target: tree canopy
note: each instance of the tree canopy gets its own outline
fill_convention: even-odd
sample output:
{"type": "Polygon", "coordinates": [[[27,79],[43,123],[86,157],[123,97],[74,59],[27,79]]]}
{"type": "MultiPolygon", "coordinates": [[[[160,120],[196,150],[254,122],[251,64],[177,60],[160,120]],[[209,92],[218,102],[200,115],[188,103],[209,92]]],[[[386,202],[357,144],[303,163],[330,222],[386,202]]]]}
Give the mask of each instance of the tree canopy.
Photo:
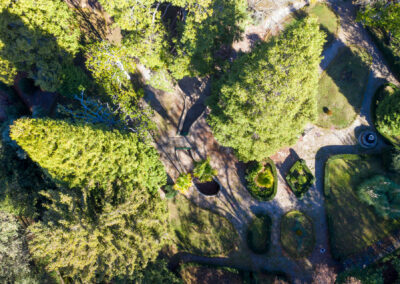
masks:
{"type": "Polygon", "coordinates": [[[83,187],[94,188],[107,188],[111,186],[117,186],[129,188],[142,187],[154,193],[166,182],[166,173],[155,148],[140,141],[137,135],[132,133],[124,133],[116,130],[110,131],[98,126],[87,124],[77,124],[49,119],[32,119],[25,118],[15,121],[10,130],[10,137],[28,154],[30,158],[44,168],[55,181],[63,184],[70,188],[79,188],[83,187]]]}
{"type": "Polygon", "coordinates": [[[396,89],[393,93],[388,93],[378,105],[376,111],[376,125],[378,130],[382,133],[389,136],[400,136],[400,89],[396,89]]]}
{"type": "Polygon", "coordinates": [[[1,1],[0,6],[0,77],[4,83],[11,84],[13,77],[16,73],[16,70],[27,72],[43,90],[54,91],[62,84],[62,61],[69,60],[78,52],[79,48],[80,31],[77,27],[77,22],[73,12],[64,1],[40,0],[27,0],[25,1],[1,1]],[[2,75],[10,73],[8,76],[2,75]]]}
{"type": "Polygon", "coordinates": [[[324,34],[320,31],[316,20],[311,17],[293,24],[283,34],[269,42],[259,43],[250,54],[245,54],[233,62],[230,72],[226,74],[214,85],[210,105],[212,111],[208,121],[216,138],[222,145],[233,148],[242,161],[262,160],[272,154],[280,148],[294,143],[302,132],[306,123],[311,122],[316,118],[316,95],[319,75],[318,71],[324,39],[324,34]]]}

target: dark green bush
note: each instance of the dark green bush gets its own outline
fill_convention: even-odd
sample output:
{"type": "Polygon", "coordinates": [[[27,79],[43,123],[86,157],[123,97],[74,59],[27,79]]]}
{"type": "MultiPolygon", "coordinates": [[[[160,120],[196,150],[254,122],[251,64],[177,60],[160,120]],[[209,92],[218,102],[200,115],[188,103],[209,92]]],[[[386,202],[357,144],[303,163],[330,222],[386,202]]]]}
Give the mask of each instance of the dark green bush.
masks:
{"type": "Polygon", "coordinates": [[[297,198],[301,199],[304,195],[309,189],[315,181],[315,179],[313,175],[307,166],[304,160],[298,160],[292,167],[289,171],[288,175],[286,176],[286,180],[291,189],[297,198]]]}
{"type": "Polygon", "coordinates": [[[265,214],[263,215],[259,215],[254,218],[247,230],[247,242],[250,249],[254,252],[258,254],[263,254],[267,252],[269,248],[270,244],[270,238],[272,222],[271,218],[265,214]]]}
{"type": "Polygon", "coordinates": [[[212,181],[213,177],[217,175],[218,171],[212,168],[209,157],[205,160],[203,160],[195,163],[195,167],[193,171],[193,175],[201,182],[208,182],[212,181]]]}
{"type": "Polygon", "coordinates": [[[254,198],[261,201],[267,201],[271,200],[275,197],[277,189],[277,178],[276,167],[271,159],[267,159],[264,164],[259,162],[253,162],[248,169],[246,173],[247,187],[248,190],[252,196],[254,198]]]}

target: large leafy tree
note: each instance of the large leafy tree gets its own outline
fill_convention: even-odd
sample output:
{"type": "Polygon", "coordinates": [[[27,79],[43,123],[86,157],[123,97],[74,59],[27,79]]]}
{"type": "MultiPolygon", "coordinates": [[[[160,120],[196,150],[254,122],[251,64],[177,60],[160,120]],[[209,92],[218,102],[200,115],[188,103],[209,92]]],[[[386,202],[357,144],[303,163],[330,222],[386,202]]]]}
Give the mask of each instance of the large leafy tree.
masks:
{"type": "Polygon", "coordinates": [[[169,69],[175,78],[179,79],[187,75],[206,74],[212,71],[215,53],[225,45],[230,46],[233,40],[239,37],[241,30],[241,25],[246,17],[246,0],[173,0],[167,1],[145,0],[110,1],[100,0],[100,2],[105,9],[115,19],[115,24],[121,28],[124,37],[123,42],[129,49],[131,55],[139,59],[146,67],[155,70],[169,69]]]}
{"type": "Polygon", "coordinates": [[[21,227],[16,218],[9,214],[0,211],[0,281],[3,283],[38,283],[33,276],[30,265],[31,258],[27,247],[27,243],[21,227]]]}
{"type": "Polygon", "coordinates": [[[298,138],[307,123],[313,121],[316,116],[316,94],[318,83],[318,68],[321,58],[322,47],[324,42],[324,34],[320,31],[316,20],[311,17],[293,24],[281,35],[270,42],[260,44],[249,54],[244,55],[234,62],[231,71],[221,78],[213,88],[213,98],[210,102],[212,111],[208,121],[211,126],[217,140],[224,146],[232,147],[242,161],[261,160],[269,156],[282,147],[293,144],[298,138]]]}
{"type": "Polygon", "coordinates": [[[34,237],[29,244],[30,249],[35,259],[46,262],[49,272],[60,272],[63,277],[71,278],[74,282],[79,280],[85,283],[92,283],[111,279],[117,277],[125,279],[133,277],[157,257],[159,250],[167,243],[169,236],[168,217],[166,205],[158,195],[152,195],[144,188],[138,187],[133,191],[119,186],[119,189],[108,188],[90,192],[86,189],[72,191],[68,190],[48,191],[43,193],[51,202],[43,219],[29,228],[34,237]],[[124,198],[117,197],[122,194],[124,198]]]}
{"type": "Polygon", "coordinates": [[[32,119],[24,118],[15,121],[10,130],[10,136],[29,156],[33,160],[46,170],[55,181],[70,188],[79,188],[86,187],[91,189],[98,188],[107,188],[111,186],[120,186],[128,188],[143,187],[154,193],[166,182],[166,174],[163,166],[159,159],[156,149],[152,146],[140,141],[137,135],[132,133],[124,133],[116,130],[110,131],[102,127],[89,124],[72,124],[65,121],[59,121],[48,119],[32,119]]]}
{"type": "Polygon", "coordinates": [[[66,60],[72,60],[72,57],[78,52],[79,48],[80,31],[78,27],[76,18],[65,2],[61,1],[45,0],[27,0],[23,1],[0,1],[0,68],[0,77],[3,82],[10,84],[13,76],[17,70],[27,72],[43,90],[55,91],[62,84],[62,63],[66,60]],[[7,76],[2,75],[11,73],[7,76]]]}

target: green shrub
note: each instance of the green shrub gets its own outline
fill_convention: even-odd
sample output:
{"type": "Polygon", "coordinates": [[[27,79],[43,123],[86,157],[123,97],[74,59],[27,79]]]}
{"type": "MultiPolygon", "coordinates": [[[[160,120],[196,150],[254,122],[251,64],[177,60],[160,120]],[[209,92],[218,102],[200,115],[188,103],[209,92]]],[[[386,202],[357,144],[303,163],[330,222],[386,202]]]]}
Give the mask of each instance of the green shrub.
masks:
{"type": "Polygon", "coordinates": [[[249,226],[247,232],[247,242],[250,249],[254,252],[258,254],[263,254],[267,252],[269,248],[270,243],[270,239],[272,220],[268,215],[260,215],[255,218],[249,226]]]}
{"type": "Polygon", "coordinates": [[[301,199],[311,186],[314,183],[315,179],[313,175],[307,166],[304,160],[298,160],[292,167],[289,171],[288,175],[286,176],[286,180],[289,186],[297,197],[297,198],[301,199]]]}
{"type": "Polygon", "coordinates": [[[267,159],[264,164],[257,162],[253,162],[246,172],[247,188],[253,198],[262,201],[266,201],[271,200],[275,197],[277,189],[277,178],[276,167],[271,159],[267,159]]]}
{"type": "Polygon", "coordinates": [[[392,170],[393,170],[400,173],[400,150],[395,148],[392,154],[392,158],[391,165],[392,170]]]}
{"type": "Polygon", "coordinates": [[[171,185],[166,185],[164,188],[165,196],[167,199],[171,199],[175,197],[177,195],[178,191],[174,189],[175,188],[171,185]]]}
{"type": "Polygon", "coordinates": [[[176,181],[175,185],[172,188],[183,193],[187,191],[193,184],[192,179],[192,177],[190,173],[186,173],[188,174],[181,174],[176,181]]]}
{"type": "Polygon", "coordinates": [[[387,217],[395,219],[400,217],[400,186],[396,184],[389,179],[383,176],[377,175],[365,181],[358,186],[357,190],[357,194],[360,200],[374,207],[377,214],[383,217],[387,217]]]}
{"type": "Polygon", "coordinates": [[[208,182],[212,181],[213,177],[217,175],[218,171],[212,168],[209,157],[208,159],[198,162],[195,163],[195,167],[193,171],[193,175],[201,182],[208,182]]]}
{"type": "Polygon", "coordinates": [[[400,136],[400,90],[396,89],[392,94],[387,94],[379,103],[376,110],[376,124],[378,131],[385,135],[392,136],[400,136]]]}

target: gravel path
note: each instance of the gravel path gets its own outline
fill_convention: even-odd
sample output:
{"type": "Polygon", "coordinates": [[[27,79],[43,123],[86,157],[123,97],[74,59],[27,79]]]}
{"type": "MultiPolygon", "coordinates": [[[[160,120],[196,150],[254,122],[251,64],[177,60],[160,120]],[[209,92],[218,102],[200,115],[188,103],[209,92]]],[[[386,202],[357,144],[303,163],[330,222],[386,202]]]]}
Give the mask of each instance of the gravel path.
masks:
{"type": "MultiPolygon", "coordinates": [[[[222,147],[215,140],[205,120],[206,113],[192,125],[189,135],[184,139],[186,144],[192,147],[192,155],[195,160],[210,157],[212,165],[219,170],[218,179],[223,187],[218,197],[205,197],[193,189],[187,193],[188,197],[200,206],[219,213],[229,219],[238,231],[242,241],[241,255],[228,261],[232,265],[254,269],[280,270],[288,274],[294,283],[311,283],[311,274],[317,264],[324,264],[336,271],[339,265],[332,259],[329,248],[327,225],[324,205],[323,188],[324,166],[329,156],[346,153],[368,153],[357,145],[357,136],[363,129],[371,128],[370,105],[374,92],[385,79],[398,85],[398,83],[387,67],[381,54],[374,45],[367,33],[361,25],[354,22],[356,9],[349,1],[339,1],[329,0],[328,3],[336,10],[340,17],[341,25],[337,39],[323,53],[325,58],[321,63],[321,73],[333,59],[341,46],[356,44],[360,45],[372,55],[373,61],[361,110],[355,121],[348,128],[339,130],[331,129],[322,129],[310,124],[306,129],[304,136],[299,139],[298,143],[291,148],[282,149],[272,157],[278,169],[278,191],[274,200],[267,202],[259,202],[250,197],[245,187],[243,164],[239,162],[230,149],[222,147]],[[279,221],[283,214],[294,209],[303,211],[313,219],[315,228],[316,246],[311,256],[307,258],[296,260],[287,257],[280,245],[279,238],[279,221]],[[245,244],[246,228],[248,223],[257,211],[269,212],[273,221],[272,243],[270,251],[267,255],[256,255],[251,253],[245,244]],[[316,183],[300,202],[288,188],[284,179],[284,174],[297,157],[304,159],[316,177],[316,183]],[[320,248],[326,248],[325,254],[320,252],[320,248]]],[[[170,141],[176,130],[173,126],[178,120],[180,108],[169,114],[169,118],[174,118],[164,129],[157,139],[157,146],[169,175],[173,178],[177,178],[178,170],[190,170],[193,160],[186,150],[177,153],[170,141]]],[[[174,98],[169,94],[156,94],[160,105],[170,112],[168,107],[163,98],[174,98]]],[[[195,261],[196,257],[185,254],[184,261],[195,261]]],[[[378,151],[387,145],[380,141],[374,151],[378,151]]],[[[197,95],[201,96],[203,91],[199,90],[197,95]]],[[[163,115],[157,117],[162,122],[163,115]]],[[[177,103],[181,96],[176,95],[177,103]]],[[[229,260],[218,259],[217,262],[229,260]]],[[[202,258],[206,263],[208,259],[202,258]]]]}

